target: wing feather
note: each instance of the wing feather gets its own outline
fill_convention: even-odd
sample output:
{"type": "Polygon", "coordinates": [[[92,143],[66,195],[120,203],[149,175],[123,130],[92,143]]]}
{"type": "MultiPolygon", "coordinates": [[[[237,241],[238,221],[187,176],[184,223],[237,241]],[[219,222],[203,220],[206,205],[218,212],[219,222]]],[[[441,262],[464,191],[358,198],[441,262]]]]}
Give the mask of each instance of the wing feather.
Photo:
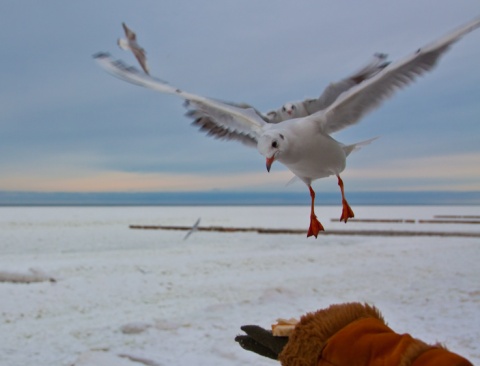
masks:
{"type": "Polygon", "coordinates": [[[302,101],[285,103],[284,105],[276,110],[269,111],[266,115],[267,122],[272,123],[279,123],[289,119],[304,117],[325,109],[333,103],[337,99],[339,95],[356,85],[361,83],[365,80],[372,77],[384,68],[390,63],[386,61],[387,55],[382,53],[376,53],[371,61],[366,65],[354,73],[339,81],[330,83],[323,91],[321,95],[317,98],[309,98],[302,101]],[[293,112],[287,113],[287,105],[290,109],[295,108],[293,112]]]}
{"type": "Polygon", "coordinates": [[[396,91],[405,87],[413,82],[420,76],[433,69],[439,59],[450,47],[454,43],[467,33],[472,31],[480,26],[480,17],[472,21],[432,43],[427,45],[408,56],[396,62],[389,65],[373,77],[352,88],[343,94],[329,107],[324,111],[320,111],[308,117],[311,122],[318,123],[324,132],[330,134],[356,123],[366,114],[378,106],[385,100],[393,95],[396,91]]]}
{"type": "Polygon", "coordinates": [[[312,99],[307,99],[303,101],[304,106],[309,115],[325,109],[333,103],[342,93],[372,77],[386,67],[389,63],[386,59],[388,55],[381,53],[376,53],[368,64],[353,74],[337,82],[329,84],[324,90],[320,97],[312,99]]]}
{"type": "Polygon", "coordinates": [[[136,40],[136,36],[135,32],[134,32],[130,29],[128,27],[125,23],[122,23],[122,26],[124,30],[126,36],[128,40],[134,41],[136,40]]]}
{"type": "Polygon", "coordinates": [[[107,71],[113,75],[125,81],[154,90],[164,93],[177,95],[186,101],[186,106],[189,110],[186,115],[194,119],[193,125],[200,127],[200,129],[217,138],[237,140],[246,144],[254,146],[266,122],[262,118],[255,109],[248,106],[240,106],[193,94],[174,87],[163,81],[140,72],[135,68],[127,65],[120,61],[116,61],[111,58],[109,54],[103,53],[99,53],[93,56],[99,64],[107,71]]]}

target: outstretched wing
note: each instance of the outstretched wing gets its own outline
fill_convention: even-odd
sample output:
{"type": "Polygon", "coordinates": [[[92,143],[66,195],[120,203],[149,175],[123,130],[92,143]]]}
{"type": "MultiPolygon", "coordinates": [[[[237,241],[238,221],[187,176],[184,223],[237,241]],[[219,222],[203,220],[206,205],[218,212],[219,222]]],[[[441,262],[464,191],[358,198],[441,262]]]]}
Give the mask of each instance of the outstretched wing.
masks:
{"type": "Polygon", "coordinates": [[[339,95],[353,87],[374,76],[390,64],[387,60],[387,55],[383,53],[376,53],[370,62],[359,70],[351,75],[335,83],[332,83],[327,86],[320,97],[315,99],[308,99],[303,102],[306,110],[309,115],[313,114],[328,107],[337,99],[339,95]]]}
{"type": "Polygon", "coordinates": [[[119,39],[117,43],[121,48],[125,50],[129,50],[133,53],[135,57],[146,74],[149,74],[149,68],[147,63],[146,54],[145,50],[139,46],[136,40],[136,34],[130,29],[129,29],[125,23],[122,23],[122,26],[125,32],[127,39],[119,39]]]}
{"type": "Polygon", "coordinates": [[[416,78],[433,69],[440,57],[449,50],[450,46],[466,34],[474,30],[480,26],[480,17],[470,22],[432,43],[427,45],[408,56],[386,67],[376,75],[351,89],[338,97],[336,101],[324,111],[318,112],[307,118],[311,121],[319,124],[324,132],[330,134],[356,123],[366,114],[378,106],[386,99],[391,96],[398,90],[412,83],[416,78]]]}
{"type": "Polygon", "coordinates": [[[123,28],[126,36],[128,40],[135,41],[136,41],[136,35],[123,21],[122,26],[123,28]]]}
{"type": "Polygon", "coordinates": [[[252,146],[256,146],[257,141],[262,131],[262,127],[266,123],[253,108],[239,106],[204,97],[189,93],[174,87],[163,81],[140,72],[135,68],[127,65],[120,61],[115,61],[107,53],[100,53],[93,56],[97,62],[106,70],[113,75],[125,81],[154,90],[164,93],[177,95],[186,101],[186,106],[189,110],[186,115],[194,119],[193,124],[200,127],[200,130],[205,131],[210,135],[217,138],[237,140],[245,144],[252,146]]]}

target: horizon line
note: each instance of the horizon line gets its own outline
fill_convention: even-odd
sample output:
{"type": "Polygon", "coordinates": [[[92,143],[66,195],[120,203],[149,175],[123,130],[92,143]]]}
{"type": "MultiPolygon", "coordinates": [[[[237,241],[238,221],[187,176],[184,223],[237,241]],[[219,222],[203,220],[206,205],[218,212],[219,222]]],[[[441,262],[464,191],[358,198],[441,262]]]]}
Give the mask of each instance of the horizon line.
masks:
{"type": "MultiPolygon", "coordinates": [[[[127,206],[210,205],[310,205],[310,200],[308,192],[293,191],[288,192],[280,191],[269,192],[259,191],[233,191],[212,190],[208,191],[191,191],[123,192],[46,192],[24,191],[0,191],[0,206],[127,206]]],[[[480,205],[480,191],[452,191],[443,190],[431,191],[356,191],[348,192],[347,197],[350,203],[356,205],[480,205]]],[[[342,200],[339,192],[326,191],[317,193],[317,201],[323,205],[336,205],[342,200]]]]}

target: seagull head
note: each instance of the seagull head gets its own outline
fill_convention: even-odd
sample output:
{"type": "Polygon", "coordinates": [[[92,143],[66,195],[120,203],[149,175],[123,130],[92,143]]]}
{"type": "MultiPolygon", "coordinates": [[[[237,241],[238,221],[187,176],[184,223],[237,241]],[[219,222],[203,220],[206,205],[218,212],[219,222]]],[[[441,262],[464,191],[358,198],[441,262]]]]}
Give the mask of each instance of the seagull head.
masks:
{"type": "Polygon", "coordinates": [[[117,41],[118,46],[122,49],[125,50],[130,50],[130,46],[128,41],[125,39],[119,38],[117,41]]]}
{"type": "Polygon", "coordinates": [[[291,103],[286,103],[282,108],[282,112],[286,113],[289,115],[287,116],[293,117],[294,113],[296,109],[296,108],[295,104],[291,103]]]}
{"type": "Polygon", "coordinates": [[[265,133],[259,138],[257,146],[258,151],[264,156],[266,157],[266,167],[268,172],[269,172],[274,161],[278,159],[286,149],[288,145],[287,141],[284,134],[278,131],[270,131],[265,133]]]}

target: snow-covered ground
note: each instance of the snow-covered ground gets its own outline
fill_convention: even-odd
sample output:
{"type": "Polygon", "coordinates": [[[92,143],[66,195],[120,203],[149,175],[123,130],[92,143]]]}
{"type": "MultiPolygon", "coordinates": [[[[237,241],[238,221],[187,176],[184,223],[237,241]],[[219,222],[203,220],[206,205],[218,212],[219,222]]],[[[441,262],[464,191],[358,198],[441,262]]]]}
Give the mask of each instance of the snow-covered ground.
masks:
{"type": "MultiPolygon", "coordinates": [[[[379,237],[338,235],[307,239],[305,235],[197,232],[184,242],[185,231],[131,230],[128,225],[192,225],[200,217],[200,226],[225,226],[306,229],[308,225],[309,207],[293,207],[0,207],[0,271],[25,274],[30,268],[55,278],[56,282],[47,281],[27,284],[0,282],[0,366],[33,365],[119,365],[142,365],[134,359],[153,365],[275,365],[276,362],[242,350],[233,340],[242,324],[257,324],[268,327],[279,317],[298,317],[304,313],[336,303],[354,301],[368,302],[379,307],[391,327],[399,332],[407,332],[430,343],[440,342],[480,365],[480,238],[438,237],[379,237]]],[[[480,233],[480,224],[419,224],[418,219],[432,219],[436,215],[480,216],[480,207],[353,207],[358,219],[413,219],[416,223],[336,223],[329,220],[340,215],[340,207],[317,207],[317,215],[327,229],[379,229],[419,231],[456,231],[480,233]]]]}

